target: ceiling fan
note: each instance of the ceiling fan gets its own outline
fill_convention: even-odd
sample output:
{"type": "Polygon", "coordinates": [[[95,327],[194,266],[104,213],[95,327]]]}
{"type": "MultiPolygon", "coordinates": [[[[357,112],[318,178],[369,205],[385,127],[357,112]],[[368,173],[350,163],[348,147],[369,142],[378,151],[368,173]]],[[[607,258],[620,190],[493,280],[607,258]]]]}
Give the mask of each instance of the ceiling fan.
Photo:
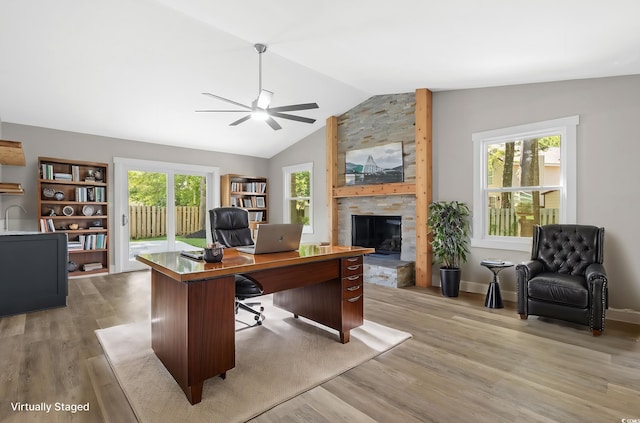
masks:
{"type": "Polygon", "coordinates": [[[319,107],[316,103],[308,103],[276,107],[269,107],[273,96],[273,92],[262,89],[262,54],[266,51],[267,46],[263,44],[255,44],[254,47],[259,56],[259,93],[257,98],[252,102],[250,106],[210,93],[201,93],[204,95],[218,99],[242,108],[242,110],[196,110],[196,112],[225,112],[234,113],[243,112],[249,114],[231,123],[230,126],[235,126],[252,118],[258,120],[264,120],[273,130],[279,130],[283,128],[273,119],[275,117],[292,120],[305,123],[314,123],[315,119],[283,113],[285,112],[315,109],[319,107]]]}

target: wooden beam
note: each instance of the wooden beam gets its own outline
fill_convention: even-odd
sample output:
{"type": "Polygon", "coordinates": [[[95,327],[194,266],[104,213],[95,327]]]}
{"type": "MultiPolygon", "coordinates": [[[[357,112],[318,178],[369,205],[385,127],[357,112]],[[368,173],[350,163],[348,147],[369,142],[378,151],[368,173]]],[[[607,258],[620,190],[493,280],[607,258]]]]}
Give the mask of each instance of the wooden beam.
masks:
{"type": "Polygon", "coordinates": [[[333,197],[371,196],[384,195],[414,195],[416,191],[416,184],[412,183],[384,183],[386,184],[370,185],[356,185],[334,188],[333,193],[333,197]]]}
{"type": "Polygon", "coordinates": [[[415,123],[416,163],[416,262],[415,266],[416,276],[416,286],[427,287],[432,286],[432,257],[427,230],[428,206],[432,201],[432,93],[427,89],[416,89],[415,123]]]}
{"type": "Polygon", "coordinates": [[[327,224],[329,229],[328,240],[331,245],[338,245],[338,199],[333,197],[333,191],[337,188],[338,172],[338,120],[336,116],[330,116],[326,122],[326,196],[327,214],[327,224]]]}

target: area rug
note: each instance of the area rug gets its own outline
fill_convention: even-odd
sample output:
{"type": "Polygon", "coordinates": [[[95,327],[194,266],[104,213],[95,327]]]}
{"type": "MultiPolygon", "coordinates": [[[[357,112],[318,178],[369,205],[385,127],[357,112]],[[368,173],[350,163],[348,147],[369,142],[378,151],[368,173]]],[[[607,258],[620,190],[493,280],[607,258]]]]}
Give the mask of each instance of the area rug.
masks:
{"type": "Polygon", "coordinates": [[[410,334],[365,320],[364,325],[352,331],[349,344],[339,344],[337,332],[302,318],[296,319],[289,313],[271,305],[271,296],[261,297],[267,317],[263,325],[236,331],[236,367],[228,372],[225,380],[215,377],[205,381],[201,403],[192,406],[178,385],[153,352],[151,348],[150,321],[121,325],[95,331],[110,364],[137,417],[140,422],[244,422],[291,398],[315,387],[371,359],[410,338],[410,334]]]}

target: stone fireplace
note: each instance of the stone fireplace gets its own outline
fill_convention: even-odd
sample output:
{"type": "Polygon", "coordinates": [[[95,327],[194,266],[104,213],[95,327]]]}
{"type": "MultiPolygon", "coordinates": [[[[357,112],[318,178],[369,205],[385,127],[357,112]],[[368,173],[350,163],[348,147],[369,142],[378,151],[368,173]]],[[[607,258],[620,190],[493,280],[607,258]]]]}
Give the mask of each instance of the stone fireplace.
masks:
{"type": "Polygon", "coordinates": [[[421,286],[429,286],[431,273],[429,253],[426,241],[426,220],[428,203],[431,199],[430,165],[431,161],[431,96],[428,90],[423,89],[408,93],[374,96],[340,116],[327,119],[327,156],[328,192],[330,199],[331,241],[339,245],[361,244],[352,237],[352,229],[359,230],[353,216],[394,216],[400,219],[398,245],[390,259],[388,253],[383,257],[365,257],[365,281],[377,283],[374,279],[380,276],[384,285],[395,286],[405,286],[414,284],[419,276],[421,286]],[[404,181],[379,184],[368,184],[358,185],[346,180],[346,157],[348,152],[383,146],[402,142],[403,168],[404,181]],[[415,258],[418,250],[421,256],[418,266],[415,258]],[[418,225],[425,234],[417,237],[418,225]],[[407,277],[400,284],[399,279],[401,273],[407,277]]]}

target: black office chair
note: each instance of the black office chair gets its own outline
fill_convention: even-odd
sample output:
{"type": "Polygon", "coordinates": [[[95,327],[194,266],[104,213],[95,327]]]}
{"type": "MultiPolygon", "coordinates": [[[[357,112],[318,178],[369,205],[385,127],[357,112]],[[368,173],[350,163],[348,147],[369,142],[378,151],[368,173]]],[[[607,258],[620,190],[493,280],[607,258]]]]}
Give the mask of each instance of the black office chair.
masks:
{"type": "MultiPolygon", "coordinates": [[[[232,247],[250,245],[254,245],[249,224],[248,211],[244,209],[235,207],[212,208],[209,212],[213,240],[218,242],[226,247],[232,247]]],[[[256,325],[261,325],[265,317],[262,313],[264,309],[259,302],[245,302],[245,300],[262,295],[263,291],[259,285],[248,277],[243,275],[235,275],[235,310],[237,315],[239,307],[255,315],[256,325]],[[252,308],[259,306],[258,310],[252,308]]]]}
{"type": "Polygon", "coordinates": [[[604,229],[595,226],[568,224],[556,224],[534,227],[531,261],[516,266],[517,282],[517,307],[521,318],[525,319],[530,315],[544,316],[568,321],[589,326],[594,336],[600,335],[604,328],[608,294],[608,281],[603,262],[604,229]]]}

